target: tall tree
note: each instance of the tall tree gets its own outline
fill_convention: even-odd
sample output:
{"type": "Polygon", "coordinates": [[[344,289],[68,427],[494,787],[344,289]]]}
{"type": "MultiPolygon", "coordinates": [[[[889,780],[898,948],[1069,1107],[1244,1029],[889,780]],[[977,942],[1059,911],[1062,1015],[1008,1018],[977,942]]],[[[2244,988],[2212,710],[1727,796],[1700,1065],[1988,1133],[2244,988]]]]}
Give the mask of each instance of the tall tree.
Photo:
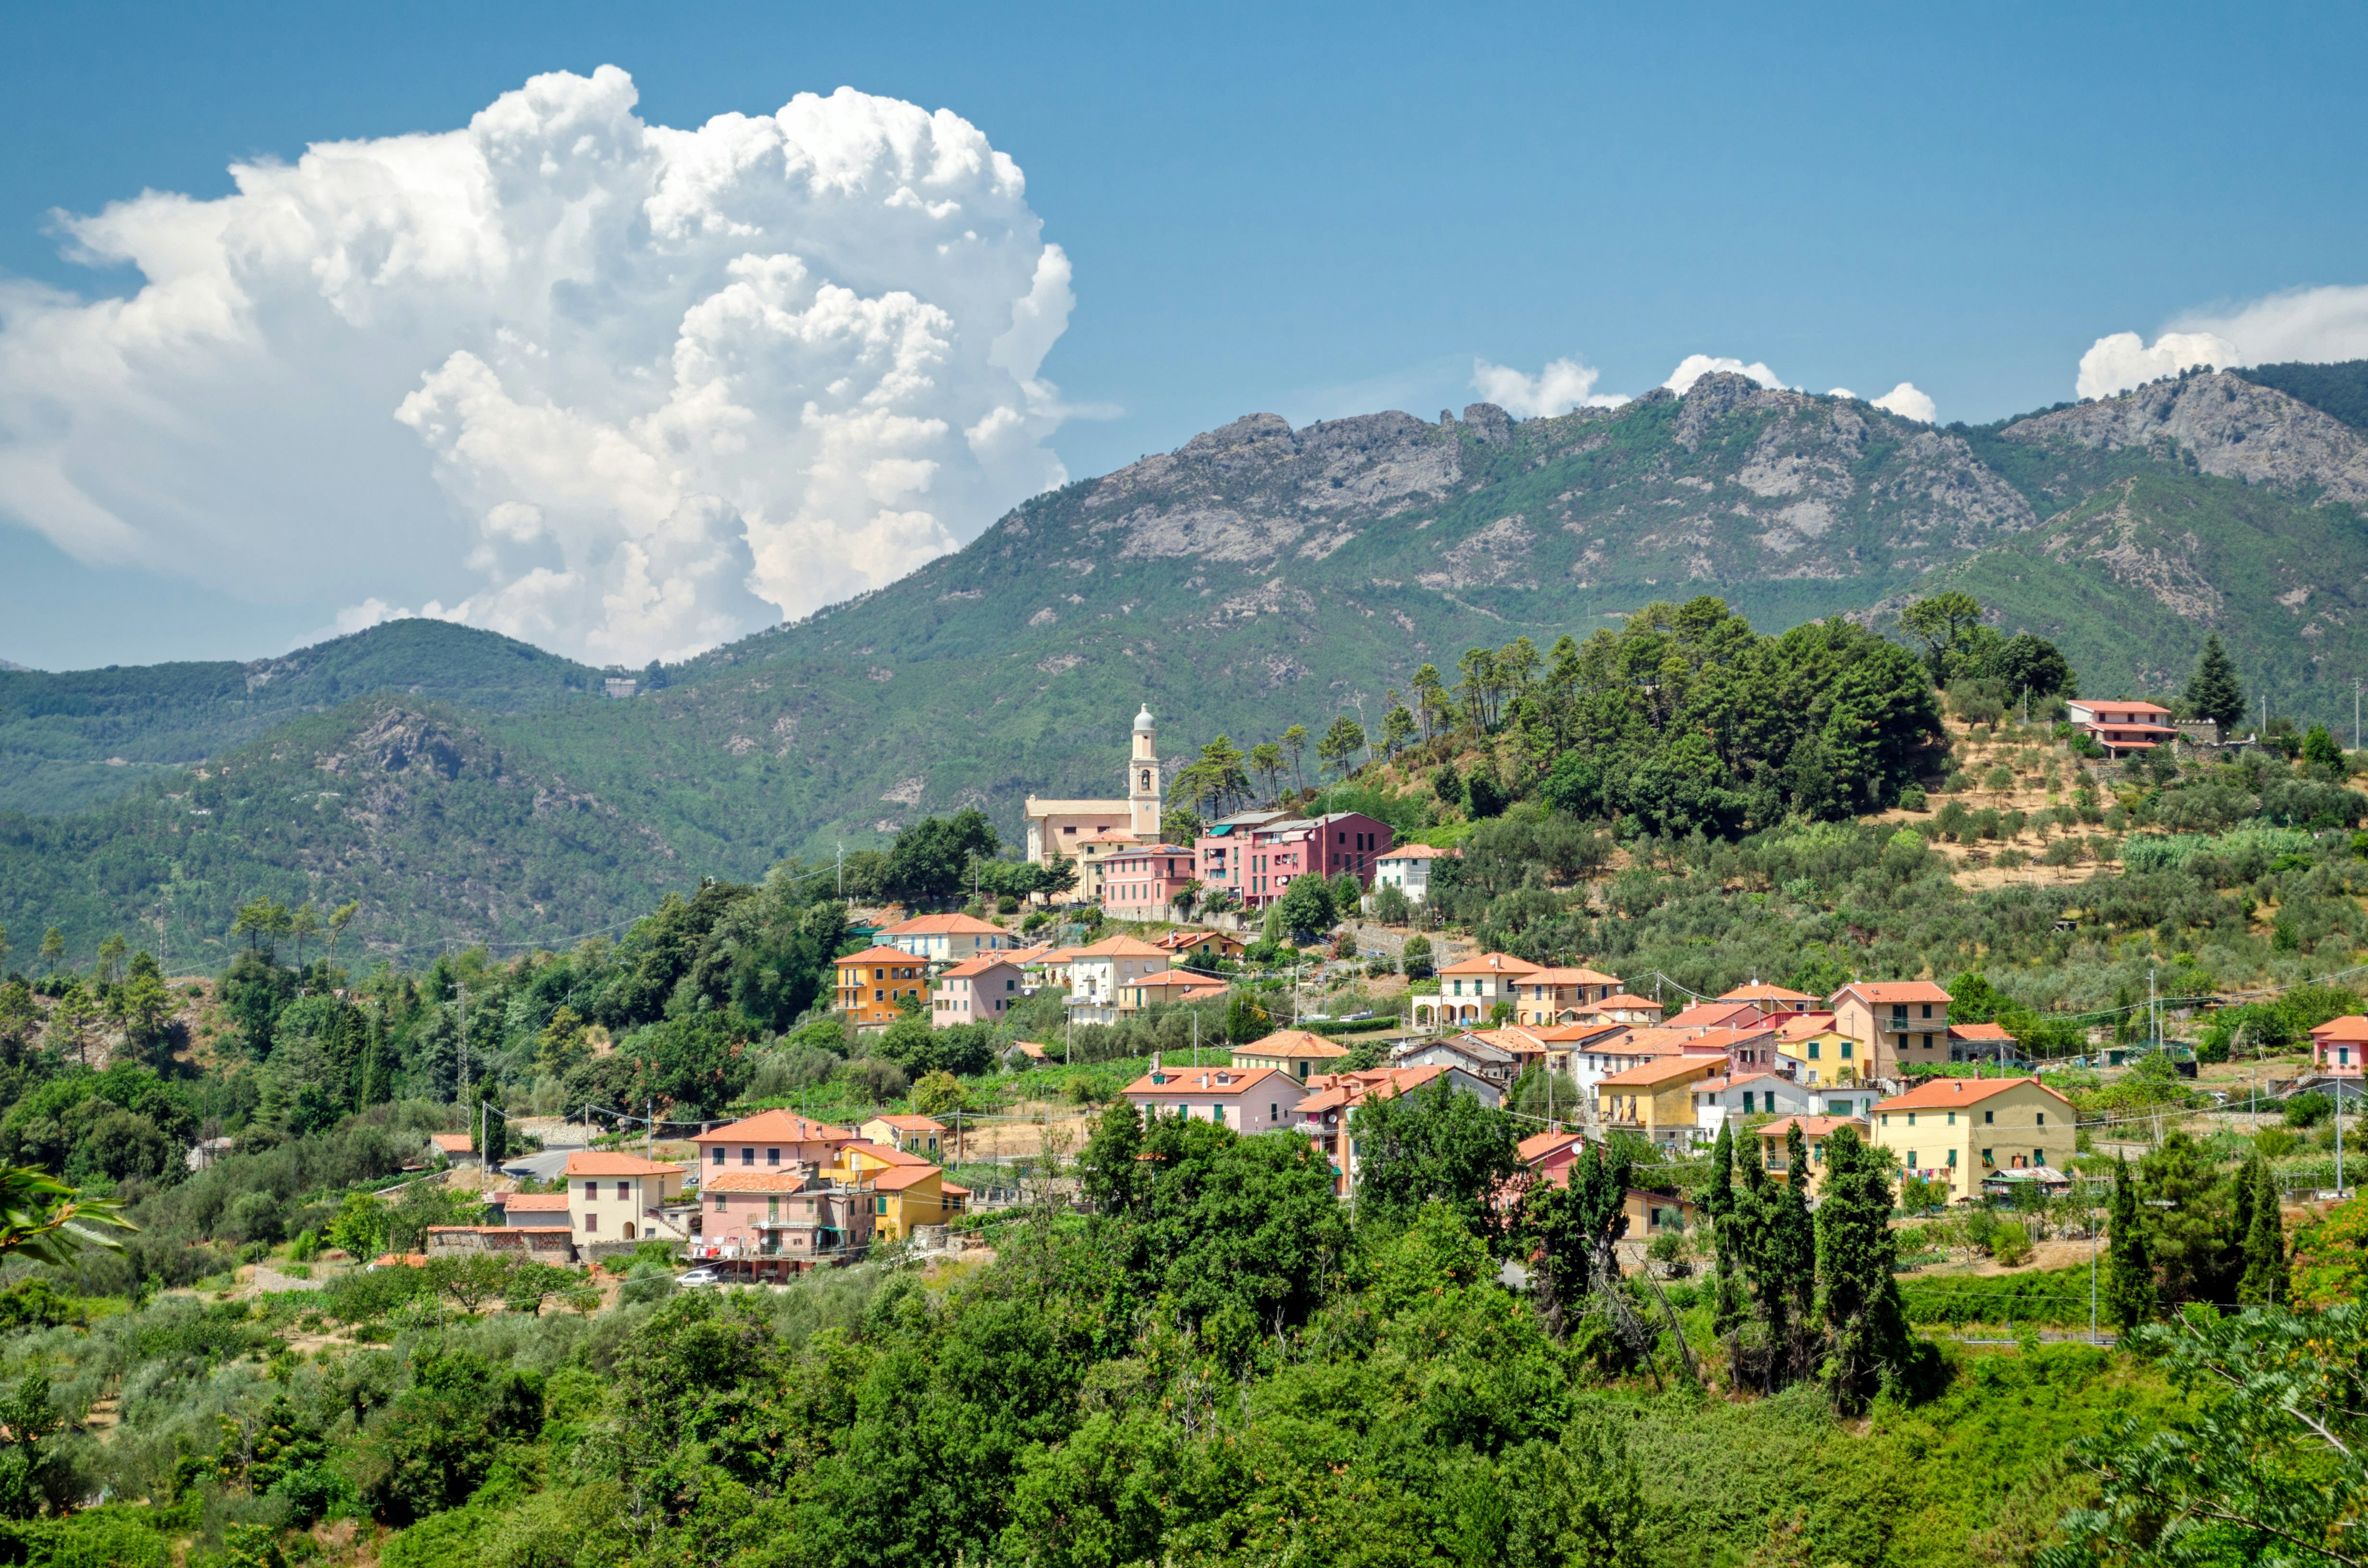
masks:
{"type": "Polygon", "coordinates": [[[2226,731],[2232,731],[2243,719],[2246,712],[2246,697],[2236,668],[2216,633],[2208,635],[2184,694],[2185,702],[2195,716],[2214,721],[2226,731]]]}
{"type": "Polygon", "coordinates": [[[1345,778],[1356,767],[1356,754],[1366,746],[1366,738],[1362,726],[1345,713],[1338,717],[1318,744],[1317,752],[1319,764],[1331,769],[1345,778]]]}
{"type": "Polygon", "coordinates": [[[1701,1209],[1710,1221],[1713,1254],[1713,1332],[1717,1338],[1728,1339],[1741,1324],[1743,1306],[1733,1225],[1735,1205],[1733,1124],[1723,1119],[1713,1148],[1711,1175],[1701,1209]]]}
{"type": "Polygon", "coordinates": [[[2244,1267],[2237,1288],[2237,1301],[2245,1305],[2271,1306],[2289,1300],[2288,1266],[2278,1189],[2264,1158],[2257,1152],[2249,1156],[2237,1179],[2246,1197],[2242,1249],[2244,1267]]]}
{"type": "Polygon", "coordinates": [[[2117,1156],[2113,1191],[2109,1212],[2109,1265],[2105,1293],[2106,1312],[2124,1335],[2154,1318],[2158,1309],[2158,1296],[2153,1267],[2146,1247],[2137,1189],[2125,1162],[2117,1156]]]}
{"type": "Polygon", "coordinates": [[[1304,790],[1304,777],[1301,772],[1302,758],[1310,737],[1304,726],[1294,723],[1287,728],[1281,735],[1280,744],[1290,763],[1296,789],[1304,790]]]}
{"type": "Polygon", "coordinates": [[[1264,742],[1255,745],[1247,755],[1247,765],[1252,773],[1264,779],[1265,787],[1262,798],[1263,803],[1271,804],[1277,797],[1280,777],[1285,766],[1281,747],[1274,742],[1264,742]]]}
{"type": "Polygon", "coordinates": [[[52,926],[45,931],[39,950],[39,954],[48,971],[53,973],[63,962],[65,949],[63,935],[60,928],[52,926]]]}
{"type": "Polygon", "coordinates": [[[1970,646],[1975,629],[1983,624],[1983,609],[1973,595],[1952,590],[1912,602],[1901,612],[1901,626],[1925,645],[1925,662],[1934,685],[1943,687],[1955,673],[1952,662],[1970,646]]]}
{"type": "Polygon", "coordinates": [[[1424,1203],[1438,1201],[1451,1206],[1474,1234],[1497,1248],[1505,1241],[1510,1218],[1498,1198],[1520,1170],[1518,1124],[1511,1116],[1452,1089],[1443,1074],[1406,1094],[1364,1101],[1353,1112],[1349,1133],[1361,1150],[1356,1198],[1359,1222],[1395,1226],[1409,1223],[1424,1203]]]}
{"type": "Polygon", "coordinates": [[[1449,703],[1443,680],[1435,665],[1426,663],[1417,669],[1410,682],[1415,697],[1416,717],[1425,741],[1432,739],[1448,710],[1449,703]]]}
{"type": "Polygon", "coordinates": [[[1830,1134],[1824,1144],[1826,1174],[1815,1221],[1817,1311],[1831,1342],[1826,1378],[1837,1409],[1856,1413],[1884,1386],[1897,1384],[1907,1369],[1913,1345],[1896,1278],[1896,1238],[1889,1224],[1894,1199],[1883,1153],[1862,1142],[1846,1126],[1830,1134]]]}

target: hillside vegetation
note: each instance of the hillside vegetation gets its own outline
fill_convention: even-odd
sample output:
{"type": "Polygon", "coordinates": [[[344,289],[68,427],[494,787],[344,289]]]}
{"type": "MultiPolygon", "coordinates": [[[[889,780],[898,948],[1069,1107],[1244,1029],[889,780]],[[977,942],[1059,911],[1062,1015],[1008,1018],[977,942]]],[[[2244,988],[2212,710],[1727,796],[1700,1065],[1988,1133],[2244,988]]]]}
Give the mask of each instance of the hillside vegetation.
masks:
{"type": "Polygon", "coordinates": [[[2368,656],[2351,585],[2362,579],[2368,441],[2338,416],[2358,366],[2305,377],[2198,375],[1983,429],[1932,430],[1857,403],[1708,376],[1687,394],[1518,423],[1486,404],[1437,426],[1393,414],[1305,427],[1257,415],[1113,474],[1036,497],[965,548],[882,591],[646,676],[632,702],[592,701],[598,674],[486,634],[408,622],[261,665],[0,676],[0,799],[40,818],[0,816],[0,924],[18,932],[63,921],[77,943],[167,915],[219,962],[228,913],[245,896],[364,902],[376,942],[553,940],[619,923],[662,884],[687,888],[700,873],[752,880],[781,858],[874,846],[923,815],[981,808],[1014,840],[1026,794],[1100,794],[1115,788],[1128,715],[1149,702],[1172,760],[1223,733],[1247,746],[1351,716],[1372,735],[1426,665],[1453,673],[1471,649],[1533,648],[1625,624],[1647,604],[1714,595],[1764,634],[1846,612],[1885,631],[1910,598],[1969,588],[2003,635],[2032,631],[2062,648],[2090,694],[2169,690],[2216,629],[2275,715],[2349,724],[2349,672],[2368,656]],[[385,725],[450,731],[458,767],[390,767],[372,747],[385,725]],[[157,770],[206,758],[209,776],[157,770]]]}

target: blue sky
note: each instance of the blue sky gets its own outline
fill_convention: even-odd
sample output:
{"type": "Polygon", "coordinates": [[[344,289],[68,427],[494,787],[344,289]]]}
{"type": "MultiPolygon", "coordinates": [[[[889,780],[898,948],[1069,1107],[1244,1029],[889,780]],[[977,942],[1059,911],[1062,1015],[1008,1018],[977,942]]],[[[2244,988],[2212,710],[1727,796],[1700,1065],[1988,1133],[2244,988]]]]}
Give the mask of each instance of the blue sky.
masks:
{"type": "MultiPolygon", "coordinates": [[[[146,188],[221,197],[233,159],[296,158],[311,142],[449,130],[537,73],[618,64],[632,74],[643,119],[681,128],[844,85],[962,115],[1027,173],[1027,203],[1074,267],[1075,310],[1041,373],[1101,417],[1069,417],[1050,441],[1071,474],[1095,474],[1254,409],[1305,419],[1392,406],[1428,415],[1470,401],[1475,357],[1531,371],[1565,356],[1600,369],[1601,392],[1641,392],[1691,352],[1762,360],[1790,383],[1873,392],[1912,380],[1949,419],[1984,420],[2071,396],[2077,362],[2096,337],[2305,286],[2368,284],[2368,173],[2357,125],[2368,12],[2357,7],[1788,7],[1292,8],[680,7],[414,5],[397,7],[85,6],[12,14],[0,104],[0,273],[87,295],[132,290],[134,275],[63,260],[49,211],[87,212],[146,188]]],[[[336,592],[275,583],[268,565],[230,585],[125,564],[87,567],[28,530],[0,521],[0,656],[46,666],[271,653],[327,621],[336,592]]]]}

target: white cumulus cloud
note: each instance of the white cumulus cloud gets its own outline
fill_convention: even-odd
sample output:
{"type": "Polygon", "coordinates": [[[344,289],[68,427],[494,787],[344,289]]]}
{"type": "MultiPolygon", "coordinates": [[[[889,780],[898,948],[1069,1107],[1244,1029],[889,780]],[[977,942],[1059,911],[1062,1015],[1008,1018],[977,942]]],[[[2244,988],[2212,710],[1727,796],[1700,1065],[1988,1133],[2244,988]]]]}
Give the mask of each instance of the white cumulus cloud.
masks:
{"type": "Polygon", "coordinates": [[[852,91],[798,96],[773,115],[724,114],[689,131],[644,122],[628,74],[606,65],[590,75],[540,75],[451,131],[313,146],[295,163],[234,165],[235,193],[212,201],[154,191],[61,223],[77,257],[141,275],[125,299],[83,299],[21,284],[0,288],[0,511],[87,562],[136,564],[225,590],[345,604],[338,627],[419,611],[497,630],[599,663],[672,658],[887,582],[970,537],[1009,504],[1066,477],[1045,443],[1066,412],[1039,369],[1074,307],[1068,258],[1042,237],[1019,168],[959,116],[852,91]]]}
{"type": "Polygon", "coordinates": [[[1662,385],[1682,396],[1703,376],[1716,372],[1738,373],[1748,377],[1764,388],[1779,391],[1785,383],[1762,362],[1747,363],[1736,358],[1692,354],[1684,358],[1662,385]]]}
{"type": "Polygon", "coordinates": [[[1929,424],[1935,423],[1937,408],[1931,397],[1904,380],[1884,395],[1870,400],[1872,405],[1903,418],[1929,424]]]}
{"type": "Polygon", "coordinates": [[[1581,406],[1617,407],[1630,400],[1622,395],[1594,392],[1600,371],[1566,357],[1549,362],[1537,376],[1482,359],[1474,359],[1471,384],[1485,401],[1497,404],[1518,417],[1554,417],[1581,406]]]}
{"type": "Polygon", "coordinates": [[[2083,398],[2107,396],[2196,366],[2225,368],[2293,361],[2327,362],[2368,358],[2368,286],[2324,286],[2283,291],[2232,307],[2183,312],[2149,347],[2137,333],[2121,332],[2099,338],[2080,360],[2075,390],[2083,398]]]}
{"type": "Polygon", "coordinates": [[[2210,332],[2165,332],[2149,346],[2135,332],[2122,332],[2100,337],[2081,358],[2076,382],[2076,394],[2084,399],[2108,396],[2197,366],[2223,368],[2248,362],[2234,342],[2210,332]]]}

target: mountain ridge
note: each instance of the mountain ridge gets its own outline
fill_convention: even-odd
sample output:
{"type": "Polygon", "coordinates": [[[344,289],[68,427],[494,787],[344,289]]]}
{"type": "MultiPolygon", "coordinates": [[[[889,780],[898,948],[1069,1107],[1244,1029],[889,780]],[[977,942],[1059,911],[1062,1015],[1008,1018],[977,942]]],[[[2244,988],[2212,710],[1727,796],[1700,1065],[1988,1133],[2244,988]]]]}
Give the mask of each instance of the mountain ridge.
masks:
{"type": "MultiPolygon", "coordinates": [[[[381,944],[481,937],[508,944],[581,932],[646,902],[652,879],[754,878],[782,856],[871,844],[923,815],[979,805],[1014,835],[1022,797],[1114,789],[1131,715],[1148,701],[1171,759],[1223,730],[1243,744],[1361,712],[1369,729],[1424,662],[1453,677],[1463,650],[1614,627],[1649,600],[1722,596],[1764,632],[1844,612],[1880,626],[1910,597],[1951,585],[1977,592],[2002,631],[2036,630],[2065,647],[2091,693],[2175,687],[2207,628],[2220,628],[2279,711],[2331,720],[2368,636],[2368,535],[2354,500],[2362,437],[2347,425],[2278,390],[2213,373],[1977,427],[1921,426],[1861,403],[1715,376],[1615,408],[1519,422],[1484,403],[1437,424],[1394,412],[1306,426],[1253,414],[1115,472],[1030,498],[967,546],[882,589],[667,668],[630,702],[590,699],[598,673],[460,628],[387,633],[389,648],[441,638],[491,694],[480,709],[439,687],[328,703],[330,690],[277,676],[238,698],[305,697],[310,707],[246,733],[241,761],[258,781],[240,838],[217,834],[204,856],[106,857],[106,837],[165,847],[191,841],[182,775],[162,770],[110,804],[0,831],[0,925],[36,930],[70,906],[78,939],[187,887],[193,940],[218,942],[239,896],[369,898],[381,944]],[[400,812],[347,801],[318,758],[365,756],[389,705],[467,728],[483,764],[404,771],[400,812]],[[449,865],[450,824],[484,812],[495,848],[478,868],[449,865]],[[596,801],[589,818],[530,809],[538,798],[596,801]],[[391,892],[406,863],[423,884],[391,892]]],[[[228,733],[161,700],[151,755],[228,733]]],[[[0,714],[0,752],[24,737],[0,714]]]]}

